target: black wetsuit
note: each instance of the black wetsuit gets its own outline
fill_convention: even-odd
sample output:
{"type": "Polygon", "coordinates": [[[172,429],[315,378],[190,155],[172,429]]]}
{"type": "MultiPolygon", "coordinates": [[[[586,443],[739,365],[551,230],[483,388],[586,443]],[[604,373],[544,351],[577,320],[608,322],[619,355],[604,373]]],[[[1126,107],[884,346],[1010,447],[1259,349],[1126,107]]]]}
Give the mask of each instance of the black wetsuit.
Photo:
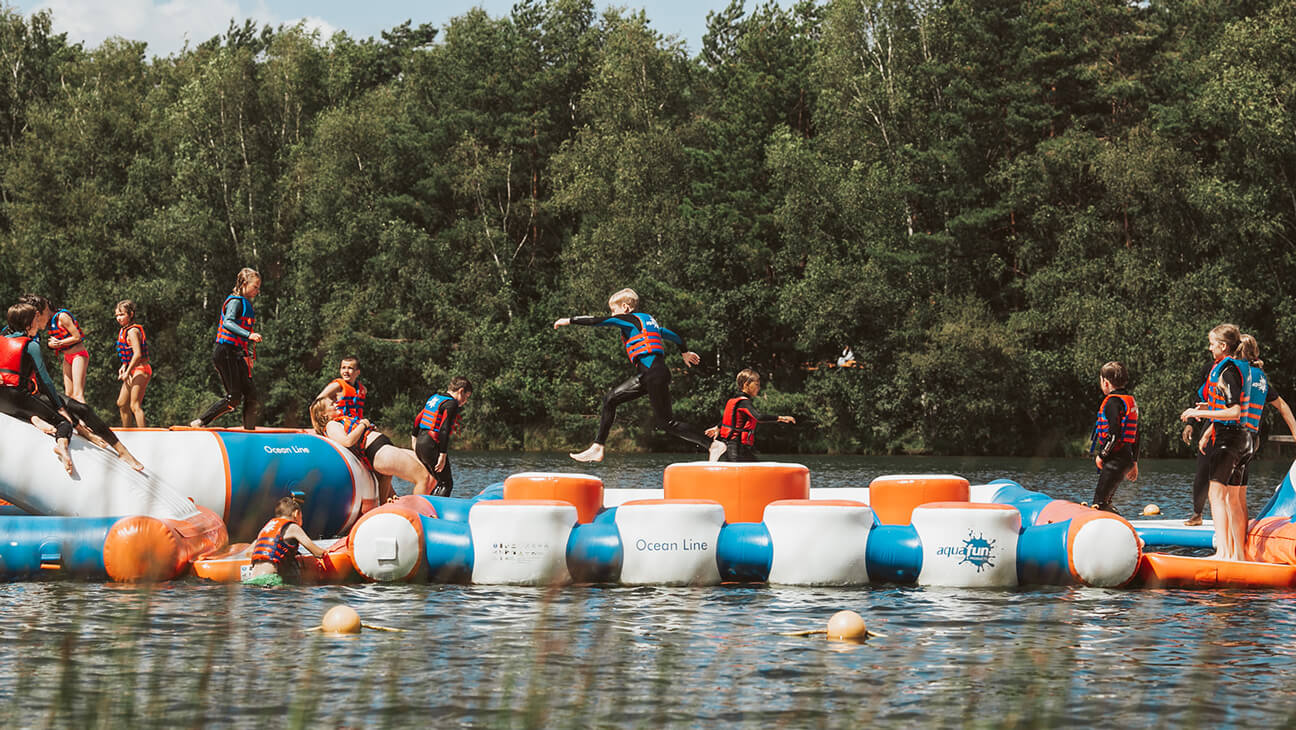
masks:
{"type": "Polygon", "coordinates": [[[415,451],[418,458],[435,480],[435,485],[432,491],[433,496],[449,497],[453,489],[453,476],[450,462],[448,456],[443,468],[438,471],[435,466],[441,454],[448,453],[452,435],[458,424],[460,409],[458,401],[452,397],[440,401],[433,422],[445,424],[439,433],[427,428],[421,428],[416,432],[415,451]]]}
{"type": "MultiPolygon", "coordinates": [[[[1208,449],[1210,480],[1227,485],[1242,485],[1243,481],[1245,461],[1250,449],[1250,438],[1245,427],[1238,421],[1228,424],[1216,421],[1214,425],[1214,439],[1212,448],[1208,449]]],[[[1234,363],[1230,362],[1224,365],[1220,375],[1219,387],[1223,389],[1222,397],[1224,408],[1240,404],[1243,385],[1242,375],[1234,363]]]]}
{"type": "MultiPolygon", "coordinates": [[[[1198,446],[1202,435],[1211,422],[1207,419],[1196,418],[1187,420],[1192,429],[1191,434],[1191,446],[1196,454],[1194,477],[1192,487],[1193,513],[1199,516],[1203,514],[1208,498],[1210,475],[1210,454],[1213,444],[1208,444],[1205,450],[1199,450],[1198,446]]],[[[1193,391],[1188,408],[1195,408],[1208,399],[1201,389],[1207,382],[1214,363],[1206,363],[1201,370],[1198,379],[1199,386],[1193,391]]]]}
{"type": "MultiPolygon", "coordinates": [[[[31,339],[23,348],[18,376],[19,386],[0,386],[0,411],[30,423],[30,419],[34,416],[53,426],[56,431],[55,440],[69,440],[75,425],[58,411],[66,405],[55,388],[45,368],[38,339],[31,339]],[[25,385],[31,382],[34,373],[36,393],[32,393],[25,385]]],[[[24,336],[19,333],[11,333],[5,337],[24,336]]]]}
{"type": "MultiPolygon", "coordinates": [[[[1138,439],[1131,443],[1122,440],[1122,432],[1125,424],[1126,408],[1124,401],[1119,398],[1107,397],[1103,407],[1103,414],[1108,424],[1108,434],[1099,447],[1098,456],[1102,459],[1103,464],[1093,498],[1093,507],[1107,511],[1115,512],[1111,502],[1117,488],[1124,479],[1126,474],[1137,460],[1138,439]]],[[[1111,395],[1129,395],[1123,390],[1113,390],[1111,395]]]]}
{"type": "MultiPolygon", "coordinates": [[[[247,352],[239,345],[223,342],[216,342],[213,352],[213,363],[226,394],[206,410],[198,419],[204,427],[219,417],[236,409],[241,402],[243,406],[242,420],[244,429],[255,429],[259,402],[256,389],[251,378],[251,367],[247,360],[247,352]]],[[[251,333],[238,324],[238,319],[243,315],[241,298],[234,297],[227,300],[222,315],[224,327],[245,337],[251,333]]]]}

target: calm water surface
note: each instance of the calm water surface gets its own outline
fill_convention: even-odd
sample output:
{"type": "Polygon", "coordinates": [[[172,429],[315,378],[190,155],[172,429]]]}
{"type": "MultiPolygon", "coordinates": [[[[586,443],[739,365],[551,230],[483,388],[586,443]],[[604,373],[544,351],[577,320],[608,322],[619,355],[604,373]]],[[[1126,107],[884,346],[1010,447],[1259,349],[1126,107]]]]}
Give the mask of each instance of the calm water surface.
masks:
{"type": "MultiPolygon", "coordinates": [[[[1088,588],[950,589],[883,586],[841,589],[592,587],[554,589],[423,585],[369,585],[248,589],[187,579],[153,588],[61,581],[5,583],[0,634],[0,694],[8,726],[601,726],[985,726],[1278,726],[1296,718],[1294,594],[1274,591],[1105,590],[1088,588]],[[821,628],[833,611],[858,610],[882,636],[856,646],[778,633],[821,628]],[[356,608],[367,622],[399,630],[338,639],[310,632],[325,611],[340,602],[356,608]]],[[[805,457],[815,487],[864,486],[879,474],[953,471],[977,483],[1006,476],[1048,494],[1077,501],[1090,499],[1097,472],[1084,460],[805,457]]],[[[1185,461],[1144,462],[1140,482],[1121,486],[1116,505],[1127,515],[1154,501],[1171,517],[1187,517],[1192,463],[1185,461]]],[[[576,470],[564,455],[454,454],[458,494],[469,494],[518,470],[576,470]]],[[[612,487],[659,487],[662,469],[680,456],[615,456],[589,469],[612,487]]],[[[1288,462],[1275,458],[1260,465],[1248,490],[1253,514],[1285,473],[1288,462]]]]}

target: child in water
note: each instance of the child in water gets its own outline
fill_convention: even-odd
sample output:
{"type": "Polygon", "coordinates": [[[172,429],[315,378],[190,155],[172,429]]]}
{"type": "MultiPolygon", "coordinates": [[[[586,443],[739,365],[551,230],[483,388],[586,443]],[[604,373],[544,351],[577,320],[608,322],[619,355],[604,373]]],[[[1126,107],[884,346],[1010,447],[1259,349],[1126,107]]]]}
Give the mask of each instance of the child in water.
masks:
{"type": "Polygon", "coordinates": [[[756,409],[752,401],[761,391],[760,375],[752,369],[744,369],[737,374],[736,383],[738,393],[729,399],[723,409],[721,424],[706,431],[706,435],[718,438],[724,449],[711,449],[710,461],[717,461],[722,457],[729,462],[752,462],[760,460],[754,446],[754,434],[757,423],[796,423],[793,416],[775,416],[763,414],[756,409]]]}
{"type": "Polygon", "coordinates": [[[308,537],[301,526],[303,516],[300,504],[295,497],[288,496],[281,499],[276,505],[275,514],[260,531],[252,546],[252,562],[251,569],[243,584],[270,587],[282,585],[286,582],[297,582],[300,578],[300,567],[297,561],[300,547],[305,547],[315,558],[324,555],[324,549],[308,537]]]}
{"type": "MultiPolygon", "coordinates": [[[[457,375],[450,380],[445,394],[433,394],[426,402],[415,423],[415,431],[412,437],[414,450],[420,461],[436,481],[431,493],[435,496],[449,497],[453,488],[453,477],[448,458],[448,451],[451,437],[460,425],[460,411],[472,394],[472,383],[466,378],[457,375]]],[[[415,494],[423,493],[416,488],[415,494]]]]}
{"type": "Polygon", "coordinates": [[[1104,397],[1098,412],[1095,428],[1095,437],[1099,450],[1094,461],[1100,472],[1092,504],[1096,509],[1116,513],[1111,500],[1119,484],[1127,477],[1133,482],[1138,476],[1137,455],[1139,440],[1138,424],[1139,412],[1133,396],[1125,391],[1128,381],[1128,373],[1123,363],[1112,361],[1101,367],[1099,381],[1104,397]]]}
{"type": "Polygon", "coordinates": [[[688,349],[682,337],[658,324],[654,316],[636,311],[640,299],[632,289],[626,288],[613,294],[608,301],[610,316],[581,316],[557,319],[553,324],[554,329],[571,324],[590,326],[614,326],[619,329],[625,351],[636,371],[633,376],[611,390],[604,396],[599,429],[594,442],[584,451],[570,455],[573,459],[583,462],[597,462],[603,460],[606,441],[619,405],[647,395],[653,410],[657,425],[668,433],[707,449],[714,443],[695,427],[673,418],[669,387],[671,376],[665,362],[665,348],[663,340],[669,340],[680,347],[685,365],[692,367],[700,362],[699,356],[688,349]]]}

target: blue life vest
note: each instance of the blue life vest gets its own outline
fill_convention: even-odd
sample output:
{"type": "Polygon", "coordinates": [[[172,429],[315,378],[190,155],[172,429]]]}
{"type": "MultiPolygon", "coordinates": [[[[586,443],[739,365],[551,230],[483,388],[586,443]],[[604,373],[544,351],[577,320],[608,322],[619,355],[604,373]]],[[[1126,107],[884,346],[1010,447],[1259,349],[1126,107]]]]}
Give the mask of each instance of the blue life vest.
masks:
{"type": "Polygon", "coordinates": [[[127,337],[130,329],[139,329],[141,362],[147,362],[149,358],[149,352],[144,329],[138,324],[131,324],[120,329],[117,341],[117,352],[122,365],[128,364],[135,355],[127,337]]]}
{"type": "MultiPolygon", "coordinates": [[[[1208,406],[1212,410],[1221,410],[1227,407],[1228,396],[1233,395],[1225,392],[1222,376],[1225,367],[1230,363],[1236,366],[1242,378],[1242,392],[1237,394],[1243,416],[1247,413],[1248,405],[1247,400],[1248,396],[1251,367],[1249,363],[1230,357],[1226,357],[1217,362],[1212,368],[1209,376],[1210,390],[1208,406]]],[[[1241,417],[1234,419],[1212,419],[1217,425],[1235,428],[1242,424],[1241,417]]]]}
{"type": "Polygon", "coordinates": [[[442,404],[455,400],[452,396],[445,394],[435,394],[427,400],[423,409],[415,420],[415,435],[424,430],[431,431],[437,441],[442,441],[443,431],[447,436],[452,434],[459,428],[461,418],[457,413],[453,423],[446,424],[448,410],[442,410],[442,404]]]}
{"type": "MultiPolygon", "coordinates": [[[[61,314],[67,314],[83,337],[85,332],[73,314],[68,309],[60,309],[53,315],[48,331],[49,335],[56,339],[64,339],[71,336],[71,330],[59,324],[61,314]]],[[[61,352],[75,345],[66,345],[58,348],[53,348],[55,352],[61,352]]]]}
{"type": "Polygon", "coordinates": [[[253,329],[255,322],[255,316],[251,301],[247,298],[240,295],[232,294],[225,298],[221,306],[220,317],[215,342],[236,345],[242,348],[245,353],[250,352],[250,342],[246,336],[237,334],[225,326],[224,319],[224,312],[230,300],[235,299],[242,301],[241,315],[237,319],[237,323],[250,333],[253,329]]]}
{"type": "Polygon", "coordinates": [[[652,316],[644,313],[630,313],[638,321],[639,331],[630,337],[623,336],[623,342],[625,350],[631,362],[634,363],[646,356],[664,354],[665,348],[659,325],[652,316]]]}
{"type": "Polygon", "coordinates": [[[1237,359],[1239,369],[1246,374],[1243,399],[1242,422],[1246,429],[1254,433],[1259,431],[1262,413],[1266,403],[1269,390],[1269,383],[1266,375],[1262,369],[1237,359]]]}

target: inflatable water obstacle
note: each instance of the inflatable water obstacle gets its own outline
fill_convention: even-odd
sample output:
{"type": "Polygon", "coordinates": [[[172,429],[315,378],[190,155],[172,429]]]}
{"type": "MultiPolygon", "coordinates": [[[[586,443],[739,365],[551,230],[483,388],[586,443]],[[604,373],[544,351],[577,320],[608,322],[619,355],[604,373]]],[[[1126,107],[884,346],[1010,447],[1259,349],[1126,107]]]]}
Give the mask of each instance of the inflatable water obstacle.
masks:
{"type": "Polygon", "coordinates": [[[444,582],[523,585],[606,583],[630,585],[706,585],[741,582],[812,586],[849,586],[881,583],[968,587],[1006,587],[1026,585],[1153,586],[1296,585],[1296,493],[1291,470],[1251,531],[1251,549],[1270,563],[1233,563],[1144,552],[1151,545],[1199,543],[1211,528],[1184,528],[1153,521],[1133,521],[1030,490],[1007,479],[976,486],[956,474],[878,476],[868,487],[814,489],[806,466],[783,463],[678,463],[665,468],[661,488],[607,489],[596,475],[564,473],[519,473],[471,498],[408,496],[378,506],[376,481],[351,453],[320,437],[299,430],[125,429],[118,434],[147,467],[141,474],[112,455],[74,436],[71,451],[78,470],[69,476],[50,452],[50,438],[24,422],[3,415],[0,419],[0,496],[26,513],[0,512],[0,577],[15,578],[57,573],[122,580],[167,580],[190,572],[210,580],[238,581],[250,564],[248,544],[280,498],[299,491],[306,495],[303,528],[328,547],[324,558],[299,557],[308,581],[444,582]]]}

